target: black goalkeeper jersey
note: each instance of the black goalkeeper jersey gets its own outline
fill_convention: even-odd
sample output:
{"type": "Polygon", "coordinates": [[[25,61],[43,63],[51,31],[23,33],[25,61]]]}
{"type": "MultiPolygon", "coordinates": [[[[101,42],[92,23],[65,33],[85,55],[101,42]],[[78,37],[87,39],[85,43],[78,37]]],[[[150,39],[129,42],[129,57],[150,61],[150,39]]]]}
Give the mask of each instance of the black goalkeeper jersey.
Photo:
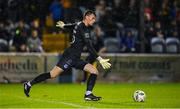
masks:
{"type": "Polygon", "coordinates": [[[86,26],[85,25],[83,22],[77,22],[79,23],[70,24],[65,26],[65,28],[69,26],[75,25],[74,26],[74,28],[72,32],[72,39],[70,43],[72,45],[64,51],[63,55],[67,57],[69,57],[69,56],[74,59],[80,58],[84,47],[86,46],[89,52],[96,58],[98,57],[96,50],[93,47],[92,40],[90,34],[90,28],[86,26]]]}

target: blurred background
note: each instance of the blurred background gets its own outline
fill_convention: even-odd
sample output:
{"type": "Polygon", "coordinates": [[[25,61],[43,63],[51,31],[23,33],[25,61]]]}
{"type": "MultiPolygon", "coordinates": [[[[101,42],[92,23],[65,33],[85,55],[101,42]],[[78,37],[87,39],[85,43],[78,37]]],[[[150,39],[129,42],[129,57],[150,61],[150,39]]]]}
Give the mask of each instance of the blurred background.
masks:
{"type": "MultiPolygon", "coordinates": [[[[179,33],[180,15],[180,0],[87,0],[89,1],[81,0],[0,0],[0,83],[21,82],[31,79],[39,73],[46,72],[50,70],[55,65],[65,48],[67,48],[71,39],[71,30],[65,29],[63,30],[55,27],[56,22],[60,20],[64,21],[66,23],[71,23],[81,21],[83,14],[87,9],[91,9],[95,11],[97,15],[97,22],[91,31],[95,49],[103,56],[111,57],[112,68],[110,71],[104,71],[101,67],[97,66],[103,72],[99,78],[99,81],[106,82],[165,82],[163,81],[179,82],[180,72],[180,68],[178,67],[180,64],[180,37],[179,33]]],[[[65,73],[53,82],[80,82],[83,76],[83,73],[78,73],[78,70],[71,69],[71,70],[65,73]]],[[[86,48],[84,48],[84,53],[88,53],[86,48]]],[[[86,59],[86,54],[81,57],[86,59]]]]}

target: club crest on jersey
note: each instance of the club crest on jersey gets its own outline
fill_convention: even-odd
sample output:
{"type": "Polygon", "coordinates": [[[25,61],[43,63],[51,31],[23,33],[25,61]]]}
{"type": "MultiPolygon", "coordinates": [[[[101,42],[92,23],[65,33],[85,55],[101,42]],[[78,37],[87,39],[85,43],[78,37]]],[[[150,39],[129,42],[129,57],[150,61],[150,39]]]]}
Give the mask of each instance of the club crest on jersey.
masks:
{"type": "Polygon", "coordinates": [[[68,64],[64,64],[64,68],[67,69],[68,68],[68,64]]]}
{"type": "Polygon", "coordinates": [[[90,38],[90,37],[89,33],[85,33],[84,36],[85,34],[85,38],[90,38]]]}

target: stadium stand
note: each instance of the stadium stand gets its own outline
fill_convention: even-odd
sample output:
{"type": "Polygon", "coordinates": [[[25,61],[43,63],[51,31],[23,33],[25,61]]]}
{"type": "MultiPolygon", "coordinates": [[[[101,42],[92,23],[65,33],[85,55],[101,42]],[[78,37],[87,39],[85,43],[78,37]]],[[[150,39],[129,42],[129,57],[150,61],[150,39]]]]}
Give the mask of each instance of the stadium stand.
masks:
{"type": "Polygon", "coordinates": [[[180,51],[180,41],[176,38],[170,37],[166,39],[166,52],[169,53],[179,53],[180,51]]]}
{"type": "Polygon", "coordinates": [[[165,41],[162,39],[158,37],[155,37],[151,39],[151,49],[152,53],[164,53],[165,51],[165,41]]]}
{"type": "Polygon", "coordinates": [[[110,53],[118,53],[119,51],[119,43],[117,39],[115,38],[107,38],[106,40],[105,38],[104,44],[107,49],[107,52],[110,53]]]}
{"type": "MultiPolygon", "coordinates": [[[[65,23],[80,21],[82,18],[82,14],[85,10],[90,9],[95,10],[97,15],[97,23],[104,33],[103,40],[106,38],[117,38],[121,37],[121,34],[116,34],[119,32],[125,32],[122,34],[126,34],[126,29],[130,28],[135,32],[136,42],[134,43],[141,43],[139,31],[139,11],[140,5],[139,1],[131,0],[90,0],[86,1],[82,0],[36,0],[38,1],[26,0],[21,1],[19,0],[0,0],[0,39],[6,40],[8,44],[8,50],[0,52],[10,52],[14,51],[21,52],[30,52],[27,45],[25,40],[23,47],[22,45],[23,50],[21,50],[14,45],[14,39],[17,34],[18,33],[17,29],[22,25],[25,25],[19,32],[21,32],[25,35],[27,39],[31,36],[31,29],[35,29],[38,30],[39,37],[42,41],[44,36],[51,34],[55,34],[68,33],[71,31],[65,31],[57,29],[54,25],[55,25],[56,21],[61,20],[65,21],[65,23]]],[[[179,4],[180,4],[179,0],[160,0],[158,1],[144,0],[144,17],[145,15],[144,23],[144,27],[145,49],[146,49],[145,53],[151,53],[151,38],[155,36],[157,31],[161,31],[161,33],[165,39],[170,36],[172,36],[173,32],[177,32],[177,39],[180,39],[179,31],[180,17],[179,4]]],[[[141,47],[135,46],[135,52],[141,51],[141,47]]],[[[129,52],[128,50],[126,51],[121,50],[118,52],[129,52]]],[[[52,51],[50,50],[46,51],[48,49],[44,48],[45,52],[52,51]]],[[[123,45],[128,45],[127,43],[123,45]]]]}

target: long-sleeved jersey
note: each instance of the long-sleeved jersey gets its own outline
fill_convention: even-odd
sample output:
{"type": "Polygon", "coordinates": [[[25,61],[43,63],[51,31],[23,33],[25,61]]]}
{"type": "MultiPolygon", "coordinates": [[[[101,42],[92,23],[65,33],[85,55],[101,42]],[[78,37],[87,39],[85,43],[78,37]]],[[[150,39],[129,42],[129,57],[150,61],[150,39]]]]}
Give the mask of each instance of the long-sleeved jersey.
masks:
{"type": "Polygon", "coordinates": [[[90,28],[86,26],[85,25],[83,22],[80,22],[72,24],[67,24],[66,23],[65,28],[71,26],[75,25],[74,26],[74,28],[72,34],[72,39],[70,43],[72,45],[68,48],[67,48],[63,54],[63,55],[72,57],[73,58],[80,58],[82,52],[84,47],[86,46],[89,52],[96,58],[98,57],[97,53],[92,44],[92,42],[90,34],[90,28]]]}

